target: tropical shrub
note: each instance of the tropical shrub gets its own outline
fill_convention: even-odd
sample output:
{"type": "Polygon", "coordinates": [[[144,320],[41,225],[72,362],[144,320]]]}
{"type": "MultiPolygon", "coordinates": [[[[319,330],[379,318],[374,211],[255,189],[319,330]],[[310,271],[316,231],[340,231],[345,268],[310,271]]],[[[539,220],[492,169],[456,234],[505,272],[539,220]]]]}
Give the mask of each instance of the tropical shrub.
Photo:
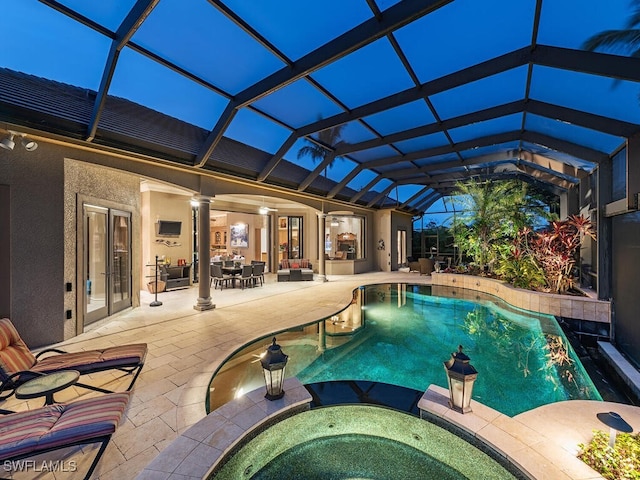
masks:
{"type": "Polygon", "coordinates": [[[453,198],[458,212],[452,226],[455,242],[463,254],[472,258],[481,271],[490,270],[497,264],[501,247],[510,243],[516,236],[519,230],[526,227],[530,228],[542,219],[546,221],[550,218],[546,205],[549,200],[539,192],[532,191],[526,183],[516,180],[508,181],[492,181],[460,183],[456,185],[456,194],[453,198]]]}
{"type": "Polygon", "coordinates": [[[528,240],[531,233],[530,229],[526,228],[519,231],[512,245],[503,245],[499,247],[499,253],[497,265],[495,272],[502,279],[510,283],[517,288],[523,288],[533,290],[543,289],[546,285],[546,277],[544,271],[537,261],[529,248],[528,240]]]}
{"type": "Polygon", "coordinates": [[[577,457],[603,476],[604,478],[614,480],[640,480],[640,434],[632,434],[622,433],[618,435],[613,449],[608,445],[609,439],[609,434],[598,430],[594,430],[594,436],[592,440],[588,445],[580,444],[579,447],[581,451],[577,457]]]}
{"type": "Polygon", "coordinates": [[[510,246],[502,248],[499,263],[496,272],[500,274],[502,278],[517,287],[538,290],[550,291],[554,293],[565,293],[574,287],[574,272],[580,247],[586,235],[595,238],[590,220],[581,216],[572,216],[563,221],[555,221],[551,223],[548,229],[538,232],[534,232],[528,228],[521,229],[510,246]]]}
{"type": "Polygon", "coordinates": [[[563,221],[555,221],[551,223],[550,228],[531,237],[530,248],[537,262],[541,267],[545,274],[547,286],[553,293],[564,293],[575,286],[573,273],[575,269],[580,247],[585,236],[589,236],[595,239],[595,235],[590,221],[582,216],[574,215],[563,221]]]}

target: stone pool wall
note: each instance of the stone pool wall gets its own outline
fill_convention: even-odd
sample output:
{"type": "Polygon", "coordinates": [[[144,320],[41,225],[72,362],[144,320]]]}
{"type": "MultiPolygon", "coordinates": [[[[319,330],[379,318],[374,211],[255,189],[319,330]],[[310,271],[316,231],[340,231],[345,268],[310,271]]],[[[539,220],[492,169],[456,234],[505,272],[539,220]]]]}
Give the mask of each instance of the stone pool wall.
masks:
{"type": "Polygon", "coordinates": [[[502,281],[493,279],[469,275],[433,272],[432,277],[433,294],[438,295],[438,286],[454,287],[458,288],[478,291],[496,296],[516,307],[545,314],[574,319],[611,324],[611,302],[586,297],[563,295],[538,292],[516,288],[502,281]]]}

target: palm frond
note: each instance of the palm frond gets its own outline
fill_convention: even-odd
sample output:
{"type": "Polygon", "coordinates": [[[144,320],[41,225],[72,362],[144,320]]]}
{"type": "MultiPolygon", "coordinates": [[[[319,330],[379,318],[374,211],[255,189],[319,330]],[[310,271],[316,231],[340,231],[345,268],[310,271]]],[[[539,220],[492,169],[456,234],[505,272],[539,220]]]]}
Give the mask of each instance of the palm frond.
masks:
{"type": "Polygon", "coordinates": [[[626,30],[606,30],[592,36],[583,43],[583,48],[589,51],[603,50],[620,53],[633,54],[640,49],[640,29],[628,29],[626,30]]]}
{"type": "MultiPolygon", "coordinates": [[[[336,148],[339,146],[344,144],[345,142],[341,140],[342,131],[345,125],[344,123],[318,132],[317,136],[318,144],[308,139],[304,139],[309,143],[298,150],[297,157],[299,159],[306,156],[310,156],[314,163],[322,162],[327,156],[330,153],[328,149],[322,146],[336,148]]],[[[329,164],[328,168],[332,168],[334,166],[336,158],[329,164]]]]}
{"type": "Polygon", "coordinates": [[[634,6],[633,11],[627,20],[626,24],[626,28],[630,29],[640,27],[640,1],[634,0],[631,2],[634,6]]]}

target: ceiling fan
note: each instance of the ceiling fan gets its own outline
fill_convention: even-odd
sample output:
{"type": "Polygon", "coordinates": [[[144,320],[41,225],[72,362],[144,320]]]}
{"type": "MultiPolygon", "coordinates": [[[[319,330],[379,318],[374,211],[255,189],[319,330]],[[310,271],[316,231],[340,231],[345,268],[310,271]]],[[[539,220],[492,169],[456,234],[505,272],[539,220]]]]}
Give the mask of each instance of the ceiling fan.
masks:
{"type": "Polygon", "coordinates": [[[264,196],[263,198],[263,202],[262,206],[259,207],[259,214],[261,215],[265,215],[269,213],[270,212],[274,212],[279,211],[275,208],[273,208],[267,207],[264,203],[264,196]]]}

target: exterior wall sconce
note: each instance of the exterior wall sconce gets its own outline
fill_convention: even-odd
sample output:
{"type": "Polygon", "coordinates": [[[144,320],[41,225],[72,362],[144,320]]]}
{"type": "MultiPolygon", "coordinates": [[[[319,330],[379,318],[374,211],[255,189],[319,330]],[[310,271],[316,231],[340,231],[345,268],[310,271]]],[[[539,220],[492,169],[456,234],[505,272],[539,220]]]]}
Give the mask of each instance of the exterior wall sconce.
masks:
{"type": "Polygon", "coordinates": [[[463,347],[460,345],[457,352],[452,353],[450,359],[444,363],[444,367],[447,374],[449,391],[450,396],[449,403],[450,408],[464,414],[472,411],[470,405],[474,383],[477,377],[477,371],[470,363],[470,358],[462,352],[463,347]]]}
{"type": "Polygon", "coordinates": [[[32,152],[38,148],[38,144],[33,140],[29,139],[23,134],[19,134],[15,132],[10,131],[8,137],[6,137],[0,141],[0,147],[12,151],[15,146],[15,141],[14,139],[16,135],[21,135],[21,144],[27,151],[32,152]]]}
{"type": "Polygon", "coordinates": [[[618,431],[619,432],[628,433],[632,433],[633,429],[618,413],[614,412],[603,412],[596,415],[599,420],[606,425],[610,427],[609,447],[613,449],[614,447],[618,431]]]}
{"type": "Polygon", "coordinates": [[[269,400],[281,399],[284,395],[283,385],[285,376],[285,368],[288,360],[288,356],[282,352],[281,348],[276,342],[275,336],[273,342],[267,349],[260,361],[262,366],[265,380],[266,390],[265,398],[269,400]]]}

